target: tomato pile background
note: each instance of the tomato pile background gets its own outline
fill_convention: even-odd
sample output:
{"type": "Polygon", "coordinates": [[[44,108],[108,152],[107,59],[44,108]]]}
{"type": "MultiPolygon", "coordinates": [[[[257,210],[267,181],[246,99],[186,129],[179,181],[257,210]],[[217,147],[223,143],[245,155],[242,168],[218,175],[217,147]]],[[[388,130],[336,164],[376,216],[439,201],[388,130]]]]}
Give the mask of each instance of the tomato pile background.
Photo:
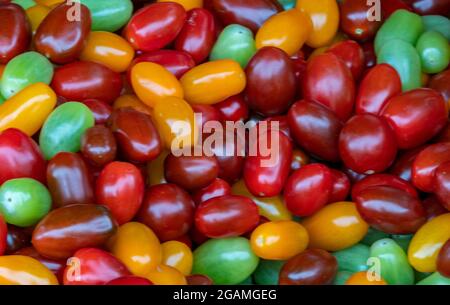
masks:
{"type": "MultiPolygon", "coordinates": [[[[382,0],[379,13],[364,0],[186,0],[168,1],[82,0],[79,9],[60,0],[0,0],[0,284],[130,285],[173,284],[209,285],[214,284],[334,284],[341,285],[450,284],[450,127],[448,117],[450,90],[450,35],[450,0],[382,0]],[[251,122],[257,129],[263,121],[278,122],[279,157],[271,167],[262,166],[265,154],[242,157],[235,141],[214,145],[212,156],[176,156],[170,152],[171,143],[179,136],[173,122],[184,122],[191,131],[181,135],[187,147],[199,140],[199,128],[209,121],[251,122]],[[369,21],[367,12],[372,9],[373,17],[380,13],[381,19],[369,21]],[[201,123],[194,119],[195,112],[204,115],[201,123]]],[[[262,132],[253,140],[259,143],[269,135],[262,132]]]]}

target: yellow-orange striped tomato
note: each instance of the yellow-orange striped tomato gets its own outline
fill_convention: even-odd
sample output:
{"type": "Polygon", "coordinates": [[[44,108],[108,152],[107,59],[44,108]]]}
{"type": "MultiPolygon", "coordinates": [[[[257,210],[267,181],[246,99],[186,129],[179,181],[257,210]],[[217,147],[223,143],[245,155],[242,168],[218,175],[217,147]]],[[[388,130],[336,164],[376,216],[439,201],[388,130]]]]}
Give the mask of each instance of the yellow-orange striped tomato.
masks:
{"type": "Polygon", "coordinates": [[[194,8],[199,8],[203,7],[203,0],[159,0],[156,2],[173,2],[177,3],[181,5],[185,8],[186,11],[188,11],[194,8]]]}
{"type": "Polygon", "coordinates": [[[144,277],[146,278],[156,285],[188,285],[185,277],[181,272],[174,268],[169,266],[163,265],[159,265],[154,269],[146,274],[144,277]]]}
{"type": "Polygon", "coordinates": [[[163,255],[162,262],[165,265],[172,267],[176,269],[186,276],[190,274],[192,270],[193,260],[193,255],[191,249],[185,244],[181,242],[177,241],[167,241],[162,244],[162,251],[163,255]]]}
{"type": "Polygon", "coordinates": [[[37,260],[28,256],[16,255],[11,255],[7,256],[0,256],[0,285],[58,285],[58,281],[54,274],[45,266],[37,260]]]}

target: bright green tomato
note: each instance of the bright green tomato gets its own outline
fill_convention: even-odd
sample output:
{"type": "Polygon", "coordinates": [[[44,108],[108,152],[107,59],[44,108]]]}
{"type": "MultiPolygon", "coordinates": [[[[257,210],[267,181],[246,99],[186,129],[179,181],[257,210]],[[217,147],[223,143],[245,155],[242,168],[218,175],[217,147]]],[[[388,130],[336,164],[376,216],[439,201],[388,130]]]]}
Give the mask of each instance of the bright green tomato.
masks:
{"type": "Polygon", "coordinates": [[[284,10],[288,10],[294,8],[296,4],[297,1],[295,0],[278,0],[279,3],[283,6],[284,10]]]}
{"type": "Polygon", "coordinates": [[[407,253],[408,248],[412,238],[413,238],[413,236],[412,234],[406,235],[391,235],[391,238],[407,253]]]}
{"type": "Polygon", "coordinates": [[[375,40],[375,51],[378,55],[383,47],[389,44],[389,41],[398,39],[406,42],[410,44],[415,45],[418,39],[424,30],[424,25],[421,17],[414,13],[402,9],[394,12],[385,22],[381,27],[377,33],[375,40]]]}
{"type": "Polygon", "coordinates": [[[40,134],[39,143],[42,151],[46,159],[50,159],[58,153],[63,151],[68,152],[78,152],[80,149],[82,136],[88,128],[94,126],[94,117],[90,109],[82,103],[74,102],[69,102],[63,104],[55,109],[49,116],[45,122],[40,134]]]}
{"type": "Polygon", "coordinates": [[[211,52],[210,57],[211,60],[230,59],[237,61],[244,69],[252,57],[256,52],[256,47],[252,32],[247,28],[243,26],[235,24],[233,24],[224,28],[217,40],[211,52]]]}
{"type": "Polygon", "coordinates": [[[371,227],[370,226],[368,232],[364,238],[361,242],[362,243],[370,247],[373,243],[381,239],[390,237],[389,236],[389,234],[382,232],[371,227]]]}
{"type": "Polygon", "coordinates": [[[389,285],[410,285],[414,284],[414,273],[413,269],[409,264],[407,256],[403,250],[394,240],[386,238],[378,241],[373,244],[370,249],[370,254],[371,258],[374,262],[374,265],[370,266],[368,269],[377,271],[376,266],[378,265],[381,276],[389,285]]]}
{"type": "Polygon", "coordinates": [[[433,273],[424,279],[417,283],[417,285],[450,285],[450,278],[449,278],[442,276],[439,272],[435,272],[433,273]]]}
{"type": "Polygon", "coordinates": [[[449,64],[450,60],[450,51],[447,39],[440,33],[436,31],[428,31],[423,34],[419,39],[416,47],[420,57],[423,72],[433,74],[438,73],[446,69],[449,64]]]}
{"type": "Polygon", "coordinates": [[[92,21],[92,31],[103,31],[114,32],[118,30],[124,26],[130,19],[132,15],[133,7],[131,0],[110,0],[106,1],[92,0],[81,0],[80,2],[88,7],[91,13],[92,21]]]}
{"type": "Polygon", "coordinates": [[[256,284],[261,285],[278,285],[280,271],[285,262],[286,261],[266,260],[261,260],[256,270],[253,275],[254,280],[256,284]]]}
{"type": "Polygon", "coordinates": [[[350,271],[355,273],[361,271],[366,271],[368,268],[367,262],[370,255],[370,251],[369,247],[363,244],[357,244],[352,247],[335,252],[332,255],[337,259],[338,265],[338,270],[345,270],[350,271]]]}
{"type": "Polygon", "coordinates": [[[14,0],[10,2],[20,5],[24,10],[25,10],[36,5],[36,2],[33,0],[14,0]]]}
{"type": "Polygon", "coordinates": [[[348,271],[344,270],[340,271],[338,271],[335,278],[333,282],[333,285],[345,285],[346,281],[353,275],[353,272],[348,271]]]}
{"type": "Polygon", "coordinates": [[[3,215],[7,223],[22,227],[26,227],[34,225],[42,219],[50,210],[52,202],[50,193],[42,183],[30,178],[20,178],[8,180],[0,188],[0,211],[3,215]]]}
{"type": "Polygon", "coordinates": [[[216,285],[231,284],[237,284],[242,282],[250,276],[258,266],[259,259],[252,251],[248,239],[241,237],[230,237],[232,238],[211,239],[204,243],[194,251],[194,258],[192,274],[203,274],[209,276],[216,285]]]}
{"type": "Polygon", "coordinates": [[[401,40],[392,40],[382,48],[379,53],[377,59],[378,64],[386,63],[394,67],[400,76],[402,84],[402,90],[407,91],[422,87],[421,80],[422,75],[420,58],[415,48],[410,44],[401,40]]]}
{"type": "Polygon", "coordinates": [[[54,69],[50,61],[44,56],[39,53],[32,51],[18,55],[10,61],[9,61],[4,70],[0,84],[1,93],[5,98],[9,98],[16,94],[27,86],[40,82],[47,84],[50,84],[53,77],[54,69]]]}
{"type": "Polygon", "coordinates": [[[446,39],[450,41],[450,19],[443,16],[437,15],[429,15],[427,16],[422,16],[422,18],[424,25],[426,31],[435,31],[439,32],[446,37],[446,39]]]}

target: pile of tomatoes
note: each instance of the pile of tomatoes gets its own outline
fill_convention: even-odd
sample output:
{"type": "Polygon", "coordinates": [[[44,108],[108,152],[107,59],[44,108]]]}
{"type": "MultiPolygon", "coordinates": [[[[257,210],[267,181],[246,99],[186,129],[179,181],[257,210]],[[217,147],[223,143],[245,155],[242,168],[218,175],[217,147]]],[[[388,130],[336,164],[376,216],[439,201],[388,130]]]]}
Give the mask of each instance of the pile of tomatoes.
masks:
{"type": "MultiPolygon", "coordinates": [[[[160,0],[156,1],[106,0],[0,0],[0,284],[128,285],[195,284],[332,284],[341,285],[450,284],[450,131],[448,107],[450,100],[450,19],[449,0],[383,0],[368,4],[366,0],[160,0]],[[253,156],[234,141],[218,141],[210,153],[177,155],[171,147],[181,136],[183,149],[202,144],[211,132],[200,128],[209,122],[224,124],[242,122],[254,129],[277,122],[278,156],[270,166],[262,165],[267,156],[258,151],[253,156]],[[179,132],[180,122],[188,127],[179,132]]],[[[249,138],[257,143],[267,142],[268,132],[249,138]]]]}

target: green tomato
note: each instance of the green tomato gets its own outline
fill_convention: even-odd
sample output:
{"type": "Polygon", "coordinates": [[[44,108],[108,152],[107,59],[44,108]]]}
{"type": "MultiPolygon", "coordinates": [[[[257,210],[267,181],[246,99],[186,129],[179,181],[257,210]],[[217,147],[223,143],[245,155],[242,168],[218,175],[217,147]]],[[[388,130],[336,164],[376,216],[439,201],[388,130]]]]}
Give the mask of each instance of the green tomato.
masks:
{"type": "Polygon", "coordinates": [[[233,24],[224,28],[224,29],[219,36],[211,52],[210,57],[211,60],[230,59],[237,61],[244,69],[249,61],[257,51],[252,31],[245,27],[237,24],[233,24]]]}
{"type": "Polygon", "coordinates": [[[422,87],[421,79],[422,75],[420,58],[415,48],[410,44],[401,40],[392,40],[382,48],[379,53],[377,59],[378,64],[386,63],[394,67],[400,76],[402,84],[402,90],[407,91],[422,87]]]}
{"type": "Polygon", "coordinates": [[[24,10],[25,10],[32,7],[36,5],[36,2],[33,0],[14,0],[10,2],[20,5],[24,10]]]}
{"type": "Polygon", "coordinates": [[[357,244],[352,247],[335,252],[332,254],[336,259],[338,263],[338,270],[346,270],[355,273],[361,271],[366,271],[368,268],[367,262],[370,256],[370,250],[368,246],[363,244],[357,244]]]}
{"type": "Polygon", "coordinates": [[[10,61],[9,61],[5,68],[0,84],[1,94],[6,98],[12,97],[26,87],[33,84],[41,82],[49,85],[53,77],[54,69],[50,61],[44,56],[39,53],[32,51],[18,55],[10,61]]]}
{"type": "Polygon", "coordinates": [[[266,260],[261,260],[258,266],[253,275],[254,280],[256,284],[261,285],[278,285],[280,271],[286,261],[266,260]]]}
{"type": "Polygon", "coordinates": [[[245,279],[245,280],[238,284],[239,285],[253,285],[253,281],[251,276],[249,276],[249,277],[245,279]]]}
{"type": "Polygon", "coordinates": [[[133,3],[129,0],[110,0],[106,1],[92,0],[80,0],[80,3],[86,5],[89,9],[91,13],[92,21],[92,31],[103,31],[114,32],[118,30],[124,26],[131,18],[133,10],[133,3]]]}
{"type": "Polygon", "coordinates": [[[0,93],[0,105],[4,103],[6,100],[0,93]]]}
{"type": "Polygon", "coordinates": [[[279,3],[283,6],[284,10],[288,10],[294,8],[296,6],[296,2],[298,1],[294,0],[278,0],[279,3]]]}
{"type": "Polygon", "coordinates": [[[374,263],[375,271],[379,271],[381,273],[381,277],[390,285],[410,285],[414,284],[414,270],[409,264],[407,256],[403,250],[394,240],[386,238],[378,241],[373,244],[370,249],[370,256],[374,263]],[[376,270],[378,266],[380,270],[376,270]]]}
{"type": "Polygon", "coordinates": [[[377,33],[375,40],[375,53],[378,54],[384,46],[388,45],[391,40],[401,40],[410,44],[415,45],[418,39],[424,30],[424,25],[421,17],[414,13],[410,12],[406,10],[401,9],[396,11],[386,20],[377,33]]]}
{"type": "Polygon", "coordinates": [[[28,227],[34,225],[42,219],[50,210],[52,202],[50,193],[42,183],[30,178],[19,178],[6,181],[0,188],[0,211],[3,215],[7,223],[22,227],[28,227]]]}
{"type": "Polygon", "coordinates": [[[450,51],[447,39],[440,33],[435,31],[428,31],[423,34],[419,39],[416,47],[420,57],[423,72],[433,74],[438,73],[446,69],[449,64],[450,60],[450,51]]]}
{"type": "Polygon", "coordinates": [[[362,243],[368,246],[370,246],[375,242],[381,239],[390,237],[389,236],[389,234],[382,232],[371,227],[370,226],[368,232],[361,242],[362,243]]]}
{"type": "Polygon", "coordinates": [[[333,285],[345,285],[345,284],[347,281],[353,274],[352,272],[344,270],[340,271],[338,271],[333,282],[333,285]]]}
{"type": "Polygon", "coordinates": [[[46,120],[40,134],[39,143],[42,151],[46,159],[50,159],[59,152],[78,152],[80,149],[82,136],[88,128],[94,126],[94,117],[90,109],[82,103],[74,102],[69,102],[63,104],[55,109],[46,120]]]}
{"type": "Polygon", "coordinates": [[[427,16],[422,16],[422,18],[424,25],[426,31],[435,31],[439,32],[446,37],[446,39],[450,41],[450,19],[443,16],[437,15],[429,15],[427,16]]]}
{"type": "Polygon", "coordinates": [[[417,283],[417,285],[450,285],[450,278],[449,278],[442,276],[439,272],[435,272],[433,273],[424,279],[417,283]]]}
{"type": "Polygon", "coordinates": [[[241,237],[230,237],[232,238],[210,239],[197,248],[193,254],[194,258],[192,274],[204,274],[211,278],[215,284],[219,285],[230,284],[238,284],[242,282],[250,276],[258,266],[259,258],[253,253],[248,239],[241,237]]]}
{"type": "Polygon", "coordinates": [[[413,238],[413,234],[405,235],[397,235],[393,234],[395,235],[391,235],[390,239],[391,237],[407,254],[408,248],[410,243],[412,238],[413,238]]]}

